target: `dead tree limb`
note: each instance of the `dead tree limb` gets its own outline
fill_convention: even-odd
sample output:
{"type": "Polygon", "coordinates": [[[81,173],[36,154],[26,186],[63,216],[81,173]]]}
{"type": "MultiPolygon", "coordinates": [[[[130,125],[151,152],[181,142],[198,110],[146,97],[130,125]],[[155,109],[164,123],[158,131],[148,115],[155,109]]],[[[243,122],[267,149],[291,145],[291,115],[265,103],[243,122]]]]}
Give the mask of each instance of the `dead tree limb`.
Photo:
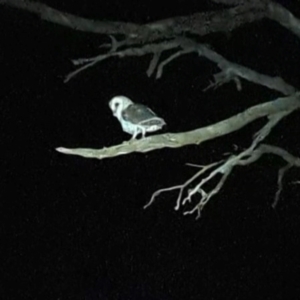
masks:
{"type": "Polygon", "coordinates": [[[271,118],[278,114],[288,114],[300,108],[300,93],[297,93],[292,96],[281,98],[268,102],[253,106],[242,112],[227,119],[212,125],[187,132],[161,134],[148,137],[138,140],[133,140],[111,147],[100,149],[88,149],[80,148],[72,149],[63,147],[59,147],[55,150],[65,154],[77,155],[88,158],[104,159],[136,152],[140,153],[144,153],[164,148],[177,148],[189,145],[195,144],[199,145],[206,141],[231,133],[238,130],[252,122],[263,117],[271,118]]]}

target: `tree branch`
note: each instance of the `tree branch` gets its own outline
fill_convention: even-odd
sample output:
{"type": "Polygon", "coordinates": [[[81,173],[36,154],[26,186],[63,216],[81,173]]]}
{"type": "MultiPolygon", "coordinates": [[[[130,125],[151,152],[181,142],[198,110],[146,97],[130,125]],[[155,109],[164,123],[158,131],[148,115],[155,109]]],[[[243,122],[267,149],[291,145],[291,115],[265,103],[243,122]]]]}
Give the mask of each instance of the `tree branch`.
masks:
{"type": "Polygon", "coordinates": [[[0,4],[9,6],[17,8],[33,13],[39,17],[43,20],[47,21],[67,27],[76,30],[100,34],[121,34],[128,35],[132,32],[138,31],[140,26],[136,24],[124,22],[106,22],[97,21],[80,17],[75,15],[60,11],[50,7],[44,4],[27,0],[0,0],[0,4]]]}
{"type": "Polygon", "coordinates": [[[187,33],[195,34],[199,36],[203,36],[213,32],[225,32],[230,31],[245,24],[259,20],[265,17],[266,11],[266,7],[261,5],[263,2],[255,2],[254,5],[250,2],[231,8],[220,11],[197,13],[192,15],[175,17],[142,25],[138,24],[123,22],[104,22],[92,20],[80,17],[67,13],[63,13],[44,4],[27,0],[0,0],[0,4],[9,6],[25,10],[35,14],[44,20],[77,30],[99,34],[121,34],[126,37],[128,45],[138,43],[147,43],[163,39],[173,38],[176,36],[187,33]]]}
{"type": "Polygon", "coordinates": [[[300,38],[300,22],[292,13],[282,6],[276,2],[270,1],[268,4],[267,13],[266,17],[267,16],[268,18],[277,22],[292,32],[299,38],[300,38]]]}
{"type": "Polygon", "coordinates": [[[136,43],[144,43],[171,38],[187,33],[203,36],[215,32],[229,32],[245,24],[260,20],[267,17],[277,22],[291,31],[300,38],[300,22],[293,14],[276,2],[263,0],[212,0],[212,2],[220,3],[230,5],[235,5],[235,7],[218,11],[197,13],[192,15],[175,17],[157,21],[143,25],[125,22],[104,22],[87,19],[57,10],[44,4],[27,0],[0,0],[0,5],[4,5],[28,11],[37,15],[43,20],[81,31],[99,34],[121,34],[125,36],[128,45],[136,43]]]}
{"type": "MultiPolygon", "coordinates": [[[[185,215],[197,213],[196,220],[201,216],[201,212],[210,199],[219,192],[235,166],[243,166],[248,165],[256,161],[264,154],[273,154],[279,156],[289,163],[278,171],[278,188],[272,206],[274,209],[278,203],[280,195],[283,189],[282,184],[283,177],[286,171],[292,167],[300,167],[300,158],[294,156],[281,148],[265,144],[259,145],[258,136],[249,148],[245,150],[238,155],[231,155],[225,162],[221,161],[210,164],[206,166],[201,166],[201,170],[184,183],[182,184],[161,189],[153,193],[149,203],[144,206],[145,209],[150,206],[161,193],[168,192],[175,190],[179,190],[179,192],[174,210],[179,210],[181,206],[192,202],[192,197],[196,194],[201,194],[200,200],[191,210],[183,212],[185,215]],[[199,177],[212,168],[217,165],[220,165],[213,170],[196,185],[187,191],[187,196],[183,198],[183,194],[190,184],[192,184],[197,179],[199,182],[199,177]],[[204,185],[214,179],[218,174],[222,175],[216,186],[207,192],[204,188],[204,185]]],[[[277,119],[279,121],[283,116],[277,119]]]]}
{"type": "MultiPolygon", "coordinates": [[[[276,3],[264,0],[259,1],[223,0],[212,0],[213,2],[231,5],[235,5],[235,7],[218,11],[197,13],[187,16],[174,17],[142,25],[138,24],[123,22],[104,22],[86,19],[70,14],[61,12],[41,3],[24,0],[0,0],[0,4],[9,6],[29,11],[37,15],[42,19],[48,21],[78,30],[100,34],[120,34],[124,36],[124,40],[116,43],[112,42],[112,48],[109,53],[88,59],[75,60],[74,63],[85,62],[84,66],[68,75],[65,80],[65,83],[80,72],[94,65],[98,62],[113,56],[122,57],[136,55],[143,55],[150,52],[154,53],[155,60],[153,60],[147,73],[149,77],[154,72],[154,68],[158,63],[159,56],[156,54],[171,48],[164,45],[159,51],[153,51],[154,45],[138,49],[134,48],[117,51],[119,47],[142,43],[145,44],[164,39],[164,40],[173,39],[187,33],[193,34],[201,36],[214,32],[229,32],[236,28],[248,23],[267,17],[278,22],[293,32],[300,38],[300,21],[291,14],[288,10],[276,3]]],[[[192,41],[194,49],[185,47],[176,54],[174,54],[167,60],[158,67],[157,78],[161,77],[164,64],[181,55],[195,51],[211,60],[216,62],[223,71],[219,74],[215,74],[215,82],[208,87],[216,87],[231,80],[234,80],[239,91],[241,88],[241,83],[237,77],[237,75],[241,77],[245,76],[251,77],[252,82],[261,83],[261,78],[257,74],[250,76],[250,71],[244,72],[243,67],[234,66],[234,72],[232,72],[233,63],[229,63],[219,55],[211,50],[208,50],[192,41]]],[[[271,81],[264,78],[263,80],[267,86],[274,89],[278,86],[282,87],[283,83],[281,78],[275,78],[271,81]]],[[[283,94],[288,95],[295,92],[295,88],[285,85],[283,94]]]]}
{"type": "Polygon", "coordinates": [[[230,133],[240,129],[253,121],[263,117],[267,117],[274,121],[274,117],[280,113],[289,114],[293,111],[300,108],[300,92],[288,97],[281,98],[268,102],[253,106],[238,114],[227,119],[212,125],[187,132],[175,133],[169,133],[151,136],[138,140],[133,140],[114,146],[97,150],[93,149],[78,148],[72,149],[63,147],[59,147],[55,150],[64,154],[77,155],[88,158],[104,159],[136,152],[143,153],[164,148],[176,148],[194,144],[198,145],[204,142],[230,133]]]}
{"type": "Polygon", "coordinates": [[[117,51],[119,42],[112,43],[112,50],[105,54],[90,58],[83,58],[72,61],[75,65],[86,64],[67,75],[64,82],[68,81],[73,77],[82,71],[94,65],[99,62],[112,57],[118,57],[122,58],[130,56],[142,56],[153,52],[155,60],[153,59],[147,72],[148,77],[154,73],[155,67],[157,67],[156,79],[162,76],[164,66],[176,58],[182,55],[194,52],[198,53],[199,56],[203,56],[212,61],[215,62],[222,71],[214,76],[215,82],[211,83],[204,91],[212,87],[216,88],[232,80],[236,83],[239,92],[242,88],[238,76],[254,83],[259,84],[278,91],[286,95],[290,95],[296,93],[296,88],[288,84],[281,77],[272,77],[261,74],[245,67],[229,61],[211,49],[206,45],[197,43],[192,40],[187,38],[180,37],[172,40],[154,44],[148,44],[141,47],[131,47],[123,50],[117,51]],[[159,63],[160,54],[164,51],[174,50],[175,48],[177,52],[171,55],[161,63],[159,63]]]}

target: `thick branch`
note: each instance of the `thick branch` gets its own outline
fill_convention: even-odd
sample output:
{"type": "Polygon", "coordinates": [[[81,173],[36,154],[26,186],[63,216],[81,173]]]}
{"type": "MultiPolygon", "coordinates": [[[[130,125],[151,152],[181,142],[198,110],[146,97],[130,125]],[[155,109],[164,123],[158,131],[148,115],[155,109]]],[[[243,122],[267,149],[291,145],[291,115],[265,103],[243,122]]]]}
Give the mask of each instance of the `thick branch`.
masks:
{"type": "Polygon", "coordinates": [[[254,106],[232,117],[212,125],[187,132],[177,133],[170,133],[152,136],[139,140],[135,140],[127,142],[123,142],[122,144],[98,150],[81,148],[71,149],[60,147],[56,149],[58,151],[62,153],[81,156],[91,158],[102,159],[137,152],[143,153],[163,148],[176,148],[192,144],[196,144],[198,145],[206,141],[231,133],[260,118],[265,117],[271,117],[276,114],[284,112],[288,114],[295,110],[300,108],[300,93],[296,93],[295,95],[289,97],[281,98],[268,102],[254,106]]]}
{"type": "Polygon", "coordinates": [[[287,83],[280,77],[275,77],[267,76],[263,74],[257,72],[238,64],[231,62],[227,60],[222,56],[211,49],[205,46],[198,44],[194,44],[198,51],[199,56],[203,56],[212,61],[215,62],[222,71],[214,76],[215,82],[211,86],[218,86],[232,80],[236,81],[237,86],[239,91],[241,88],[241,83],[237,80],[239,76],[240,77],[251,82],[265,86],[271,89],[277,90],[285,95],[290,95],[296,92],[296,88],[292,86],[287,83]]]}
{"type": "Polygon", "coordinates": [[[292,32],[299,38],[300,38],[300,22],[292,13],[282,6],[280,4],[270,1],[268,5],[267,13],[267,17],[277,22],[292,32]]]}
{"type": "Polygon", "coordinates": [[[199,36],[203,36],[213,32],[229,32],[245,24],[260,20],[265,17],[267,17],[279,23],[300,37],[300,22],[286,9],[279,4],[271,1],[261,0],[212,0],[213,2],[231,5],[236,5],[235,7],[214,12],[208,12],[198,13],[188,16],[181,16],[158,21],[143,25],[124,22],[104,22],[87,19],[67,13],[63,13],[44,4],[27,0],[0,0],[0,4],[22,9],[38,15],[41,19],[77,30],[101,34],[122,34],[126,36],[128,44],[151,42],[161,39],[171,38],[188,32],[199,36]]]}
{"type": "Polygon", "coordinates": [[[251,2],[231,8],[220,11],[212,12],[202,12],[187,16],[180,16],[158,21],[143,25],[121,22],[104,22],[86,19],[68,13],[64,13],[40,3],[34,2],[27,0],[0,0],[0,4],[6,5],[28,11],[38,15],[41,19],[77,30],[101,34],[122,34],[126,36],[128,44],[152,42],[161,39],[173,38],[175,36],[183,34],[187,32],[201,36],[214,32],[228,32],[245,24],[259,20],[265,17],[266,11],[266,7],[260,4],[263,2],[256,2],[254,6],[251,2]]]}
{"type": "Polygon", "coordinates": [[[52,8],[44,4],[27,0],[0,0],[0,4],[6,5],[28,11],[37,15],[43,20],[47,21],[77,30],[86,32],[90,32],[100,34],[129,34],[138,30],[140,26],[136,24],[124,22],[102,22],[84,18],[60,11],[52,8]]]}
{"type": "Polygon", "coordinates": [[[184,33],[194,34],[200,36],[204,36],[211,33],[218,32],[229,32],[245,24],[254,22],[260,20],[266,16],[266,6],[263,2],[249,3],[231,8],[218,11],[198,13],[186,16],[175,17],[147,24],[150,28],[154,29],[171,31],[177,35],[184,33]]]}

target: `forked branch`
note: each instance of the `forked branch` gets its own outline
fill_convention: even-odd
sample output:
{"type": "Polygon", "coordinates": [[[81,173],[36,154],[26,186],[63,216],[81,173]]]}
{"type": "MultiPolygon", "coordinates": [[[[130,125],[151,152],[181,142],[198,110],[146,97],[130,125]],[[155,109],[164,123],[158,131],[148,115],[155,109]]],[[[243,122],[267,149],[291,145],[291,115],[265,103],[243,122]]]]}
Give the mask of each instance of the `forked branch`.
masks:
{"type": "Polygon", "coordinates": [[[279,170],[278,179],[278,187],[273,204],[273,208],[277,205],[282,188],[282,180],[286,171],[293,166],[300,167],[300,158],[294,157],[286,151],[280,148],[268,145],[260,144],[270,133],[272,128],[284,117],[289,113],[287,112],[283,112],[272,116],[264,127],[254,135],[254,139],[250,147],[237,155],[231,155],[228,159],[210,164],[206,166],[201,166],[199,171],[192,177],[184,183],[182,184],[161,189],[155,192],[152,196],[149,203],[144,208],[149,207],[161,193],[175,190],[179,190],[179,192],[176,203],[175,210],[178,210],[187,203],[191,203],[194,195],[199,194],[200,199],[196,205],[190,210],[183,213],[186,214],[190,214],[197,213],[197,218],[199,218],[204,207],[214,195],[218,194],[228,177],[236,166],[243,166],[251,164],[260,158],[264,154],[272,153],[278,155],[288,162],[287,166],[284,167],[279,170]],[[218,174],[222,175],[215,187],[209,190],[204,189],[205,184],[215,179],[218,174]],[[188,189],[187,196],[183,197],[183,192],[193,183],[193,187],[188,189]],[[209,171],[209,170],[215,167],[207,176],[201,179],[200,177],[209,171]]]}

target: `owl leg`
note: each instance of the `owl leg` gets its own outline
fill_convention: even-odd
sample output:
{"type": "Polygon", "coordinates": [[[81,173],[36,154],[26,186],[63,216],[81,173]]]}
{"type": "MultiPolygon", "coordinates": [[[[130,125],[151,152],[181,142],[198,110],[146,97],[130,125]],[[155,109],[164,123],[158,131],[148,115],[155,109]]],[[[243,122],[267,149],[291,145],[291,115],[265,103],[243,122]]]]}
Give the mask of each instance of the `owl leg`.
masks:
{"type": "Polygon", "coordinates": [[[145,128],[141,128],[142,136],[142,138],[145,138],[146,133],[146,129],[145,128]]]}
{"type": "Polygon", "coordinates": [[[135,140],[139,132],[137,131],[139,130],[135,130],[130,140],[135,140]]]}
{"type": "Polygon", "coordinates": [[[140,134],[138,133],[142,133],[143,138],[144,136],[144,132],[143,128],[139,126],[138,128],[137,126],[132,137],[132,139],[137,139],[137,136],[140,134]]]}

